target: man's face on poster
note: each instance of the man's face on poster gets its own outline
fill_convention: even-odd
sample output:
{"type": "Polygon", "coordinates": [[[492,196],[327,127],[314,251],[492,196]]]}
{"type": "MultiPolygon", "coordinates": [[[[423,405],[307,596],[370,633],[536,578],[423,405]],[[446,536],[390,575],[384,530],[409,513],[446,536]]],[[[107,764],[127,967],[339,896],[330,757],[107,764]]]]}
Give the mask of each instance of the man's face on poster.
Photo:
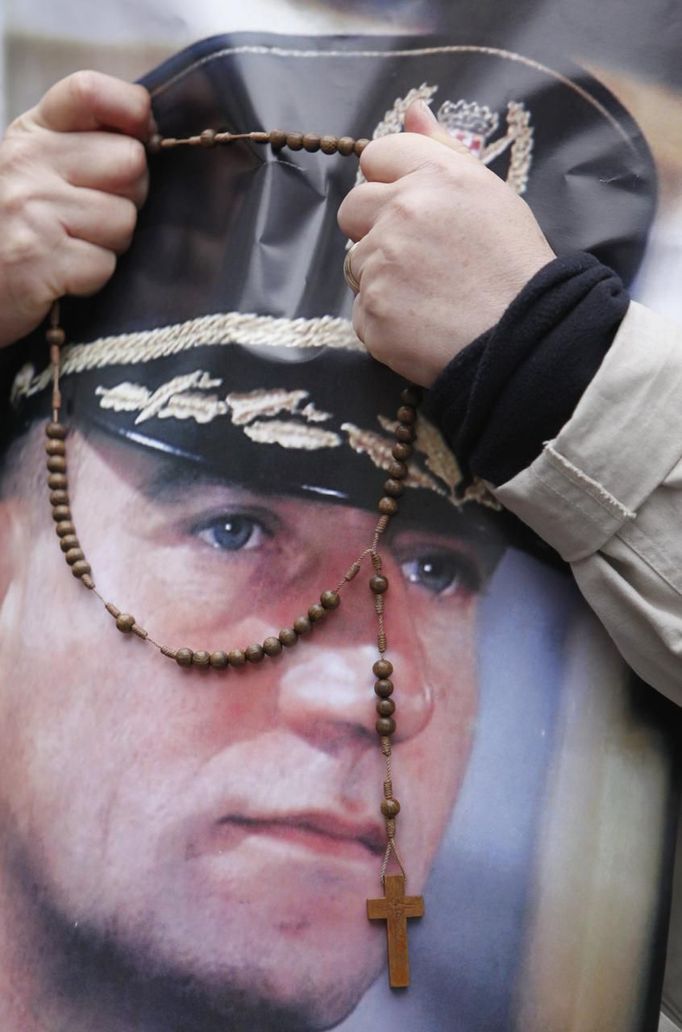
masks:
{"type": "MultiPolygon", "coordinates": [[[[385,963],[385,931],[365,919],[365,898],[381,894],[379,875],[386,840],[379,809],[385,772],[376,732],[372,672],[376,627],[367,569],[345,589],[340,608],[284,654],[238,671],[184,670],[139,639],[118,634],[105,610],[70,576],[56,542],[43,479],[42,433],[38,426],[12,455],[2,504],[1,715],[4,731],[0,781],[4,894],[23,903],[39,925],[42,910],[95,945],[110,944],[134,970],[187,980],[219,1000],[231,993],[304,1016],[310,1027],[325,1027],[346,1015],[385,963]]],[[[340,579],[370,540],[377,516],[361,508],[266,494],[198,474],[197,468],[103,436],[73,432],[69,441],[70,497],[80,540],[105,600],[133,613],[155,639],[175,648],[240,649],[286,627],[340,579]]],[[[394,790],[402,805],[397,837],[409,874],[409,892],[421,892],[465,772],[475,714],[474,627],[476,600],[487,569],[480,544],[461,530],[467,518],[454,516],[451,534],[398,518],[383,548],[389,649],[395,670],[394,790]]]]}

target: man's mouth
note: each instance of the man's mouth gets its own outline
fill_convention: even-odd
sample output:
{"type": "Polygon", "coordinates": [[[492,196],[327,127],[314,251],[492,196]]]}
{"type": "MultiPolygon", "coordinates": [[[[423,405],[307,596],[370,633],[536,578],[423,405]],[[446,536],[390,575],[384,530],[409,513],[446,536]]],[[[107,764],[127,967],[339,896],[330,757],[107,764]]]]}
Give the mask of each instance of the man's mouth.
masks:
{"type": "Polygon", "coordinates": [[[219,829],[223,829],[227,834],[238,829],[248,834],[267,836],[300,845],[316,852],[337,855],[370,855],[375,858],[384,854],[385,838],[381,825],[371,820],[354,821],[319,811],[311,811],[293,814],[256,816],[230,815],[223,817],[218,823],[219,829]]]}

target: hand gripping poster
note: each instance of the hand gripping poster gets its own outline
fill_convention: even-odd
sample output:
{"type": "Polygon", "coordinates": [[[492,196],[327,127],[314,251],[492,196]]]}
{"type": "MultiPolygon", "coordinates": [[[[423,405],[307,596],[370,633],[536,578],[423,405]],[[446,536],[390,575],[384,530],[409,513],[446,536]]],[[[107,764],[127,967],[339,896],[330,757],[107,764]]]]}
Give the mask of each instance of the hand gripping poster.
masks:
{"type": "MultiPolygon", "coordinates": [[[[581,66],[542,10],[523,34],[512,17],[466,26],[433,4],[384,12],[370,4],[345,15],[325,5],[273,5],[273,20],[241,25],[238,14],[165,48],[145,40],[154,60],[133,69],[150,93],[161,143],[149,148],[150,189],[131,245],[104,290],[89,298],[63,298],[47,343],[44,326],[2,353],[2,604],[0,608],[2,973],[1,1028],[7,1032],[200,1032],[340,1029],[344,1032],[651,1032],[658,1028],[672,892],[678,805],[679,709],[631,672],[556,551],[507,510],[446,442],[425,397],[369,354],[354,329],[347,240],[336,222],[340,203],[364,178],[358,157],[366,141],[401,133],[410,103],[422,99],[446,134],[529,204],[555,254],[589,251],[646,301],[674,211],[674,172],[628,107],[651,110],[632,74],[628,92],[587,47],[581,66]]],[[[14,38],[18,54],[30,51],[27,13],[14,38]]],[[[674,1018],[680,987],[671,979],[668,1012],[674,1018]]],[[[10,47],[8,65],[27,94],[10,47]]]]}

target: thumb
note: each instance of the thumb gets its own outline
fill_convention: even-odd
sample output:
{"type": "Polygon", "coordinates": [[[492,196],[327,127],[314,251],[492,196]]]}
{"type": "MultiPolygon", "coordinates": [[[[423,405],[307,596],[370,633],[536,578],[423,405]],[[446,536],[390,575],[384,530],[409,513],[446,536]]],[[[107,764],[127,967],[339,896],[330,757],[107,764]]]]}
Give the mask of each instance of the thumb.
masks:
{"type": "Polygon", "coordinates": [[[455,139],[439,124],[430,107],[422,100],[416,100],[408,108],[405,115],[404,130],[426,136],[438,142],[463,155],[470,157],[475,160],[469,150],[462,142],[455,139]]]}

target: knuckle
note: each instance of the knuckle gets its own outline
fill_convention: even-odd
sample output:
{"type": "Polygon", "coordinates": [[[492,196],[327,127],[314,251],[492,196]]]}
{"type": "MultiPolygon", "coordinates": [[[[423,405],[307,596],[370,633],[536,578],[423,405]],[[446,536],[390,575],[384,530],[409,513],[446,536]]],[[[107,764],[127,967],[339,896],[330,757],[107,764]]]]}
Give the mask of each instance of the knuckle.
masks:
{"type": "Polygon", "coordinates": [[[120,154],[118,158],[118,165],[123,179],[128,182],[136,182],[146,176],[147,166],[146,152],[144,146],[140,141],[130,137],[120,138],[119,144],[120,154]]]}
{"type": "Polygon", "coordinates": [[[80,109],[90,109],[95,105],[100,89],[100,77],[97,72],[90,70],[81,70],[69,76],[64,80],[64,84],[70,95],[70,100],[80,109]]]}

